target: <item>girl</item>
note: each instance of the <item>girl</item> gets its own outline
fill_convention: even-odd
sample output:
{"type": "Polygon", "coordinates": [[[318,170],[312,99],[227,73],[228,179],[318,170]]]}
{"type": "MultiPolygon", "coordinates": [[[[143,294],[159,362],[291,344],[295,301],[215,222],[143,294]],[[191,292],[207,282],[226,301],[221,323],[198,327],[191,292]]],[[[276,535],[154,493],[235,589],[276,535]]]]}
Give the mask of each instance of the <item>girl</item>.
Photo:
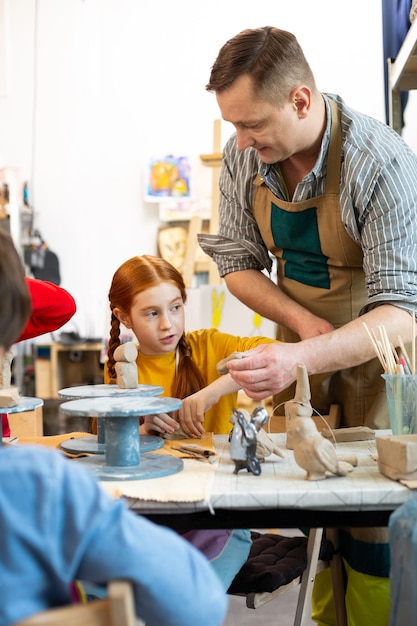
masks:
{"type": "MultiPolygon", "coordinates": [[[[206,329],[185,333],[184,306],[186,302],[186,288],[182,277],[178,270],[162,258],[146,255],[134,257],[122,264],[114,274],[109,293],[111,316],[111,328],[107,361],[105,367],[104,379],[106,383],[116,382],[114,351],[120,344],[120,323],[132,330],[138,341],[138,352],[137,363],[139,384],[161,385],[164,389],[164,395],[183,399],[183,406],[175,416],[164,414],[147,416],[140,428],[142,434],[151,433],[173,433],[181,427],[189,437],[199,437],[206,431],[221,434],[229,433],[232,426],[229,420],[232,414],[232,408],[237,406],[237,395],[238,387],[229,374],[220,376],[215,365],[234,351],[242,352],[262,343],[275,341],[264,337],[240,338],[211,329],[206,329]]],[[[203,552],[211,562],[227,590],[235,576],[247,559],[251,546],[250,531],[246,529],[232,530],[207,530],[185,531],[184,536],[203,552]]]]}
{"type": "Polygon", "coordinates": [[[150,416],[141,427],[141,432],[172,433],[180,427],[191,437],[198,437],[206,431],[226,435],[231,429],[232,408],[236,408],[238,387],[229,374],[220,376],[215,365],[234,351],[243,352],[263,343],[271,343],[276,341],[265,337],[242,338],[223,333],[215,329],[205,329],[185,333],[184,306],[186,302],[186,288],[182,277],[178,270],[163,258],[144,255],[127,260],[114,274],[109,294],[111,313],[111,329],[107,361],[105,369],[105,382],[116,382],[114,351],[120,344],[120,323],[133,331],[139,343],[139,352],[137,362],[139,383],[164,386],[164,395],[183,399],[183,407],[178,411],[177,419],[169,415],[150,416]]]}

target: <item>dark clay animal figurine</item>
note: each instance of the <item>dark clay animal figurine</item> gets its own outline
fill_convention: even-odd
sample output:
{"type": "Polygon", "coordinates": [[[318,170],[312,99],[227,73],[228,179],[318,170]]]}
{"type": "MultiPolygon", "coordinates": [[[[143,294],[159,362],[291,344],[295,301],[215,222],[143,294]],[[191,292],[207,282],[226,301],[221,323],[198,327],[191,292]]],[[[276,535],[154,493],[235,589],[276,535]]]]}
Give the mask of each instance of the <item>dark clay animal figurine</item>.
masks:
{"type": "Polygon", "coordinates": [[[232,409],[232,415],[229,421],[234,424],[230,437],[230,454],[235,466],[234,473],[237,474],[241,469],[245,469],[255,475],[261,474],[261,465],[256,453],[257,445],[257,433],[266,421],[263,415],[260,420],[260,412],[255,410],[253,413],[250,421],[247,420],[243,411],[232,409]]]}

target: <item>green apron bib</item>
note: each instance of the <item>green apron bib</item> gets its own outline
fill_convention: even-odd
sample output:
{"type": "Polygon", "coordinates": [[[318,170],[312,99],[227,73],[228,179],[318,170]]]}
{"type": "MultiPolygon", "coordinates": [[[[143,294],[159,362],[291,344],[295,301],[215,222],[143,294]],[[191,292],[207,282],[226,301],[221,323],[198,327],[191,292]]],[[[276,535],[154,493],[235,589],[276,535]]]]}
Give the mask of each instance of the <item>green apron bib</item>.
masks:
{"type": "MultiPolygon", "coordinates": [[[[255,180],[253,212],[265,244],[277,259],[277,283],[284,293],[314,314],[327,320],[337,328],[356,318],[367,299],[362,250],[349,236],[341,220],[339,192],[342,135],[339,112],[334,102],[330,100],[332,116],[325,194],[300,202],[289,202],[276,198],[259,175],[255,180]]],[[[322,415],[327,415],[331,404],[338,404],[342,408],[341,425],[346,426],[366,425],[372,428],[389,428],[384,381],[381,377],[382,370],[377,358],[366,363],[340,371],[310,377],[312,407],[322,415]]],[[[287,328],[278,326],[277,339],[288,342],[299,342],[299,336],[287,328]]],[[[294,397],[295,384],[273,398],[275,407],[294,397]]],[[[284,414],[282,405],[276,413],[284,414]]]]}

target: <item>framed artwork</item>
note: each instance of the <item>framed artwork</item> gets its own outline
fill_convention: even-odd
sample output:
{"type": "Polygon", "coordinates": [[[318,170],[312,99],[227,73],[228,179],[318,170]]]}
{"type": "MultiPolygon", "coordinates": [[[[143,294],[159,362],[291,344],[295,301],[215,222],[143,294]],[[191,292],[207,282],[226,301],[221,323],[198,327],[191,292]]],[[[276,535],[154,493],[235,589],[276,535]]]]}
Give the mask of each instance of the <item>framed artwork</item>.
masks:
{"type": "Polygon", "coordinates": [[[168,199],[185,200],[191,198],[191,189],[190,185],[191,171],[190,159],[186,156],[180,156],[169,155],[156,158],[151,158],[148,164],[146,176],[146,195],[145,200],[150,201],[159,202],[164,199],[168,199]]]}

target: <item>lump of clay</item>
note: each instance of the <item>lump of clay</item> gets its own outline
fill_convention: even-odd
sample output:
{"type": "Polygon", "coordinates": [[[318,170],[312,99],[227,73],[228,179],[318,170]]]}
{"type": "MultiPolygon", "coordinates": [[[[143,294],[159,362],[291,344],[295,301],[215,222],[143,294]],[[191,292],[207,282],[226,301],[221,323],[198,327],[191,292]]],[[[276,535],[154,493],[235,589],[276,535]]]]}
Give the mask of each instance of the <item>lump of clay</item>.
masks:
{"type": "Polygon", "coordinates": [[[138,376],[136,360],[138,355],[138,350],[136,345],[132,341],[119,345],[114,352],[115,364],[115,369],[117,377],[118,386],[123,389],[127,389],[136,388],[138,385],[138,376]]]}
{"type": "Polygon", "coordinates": [[[21,398],[18,388],[11,385],[11,366],[13,358],[13,352],[10,350],[5,352],[2,359],[0,359],[0,408],[5,408],[15,406],[18,404],[21,398]]]}

